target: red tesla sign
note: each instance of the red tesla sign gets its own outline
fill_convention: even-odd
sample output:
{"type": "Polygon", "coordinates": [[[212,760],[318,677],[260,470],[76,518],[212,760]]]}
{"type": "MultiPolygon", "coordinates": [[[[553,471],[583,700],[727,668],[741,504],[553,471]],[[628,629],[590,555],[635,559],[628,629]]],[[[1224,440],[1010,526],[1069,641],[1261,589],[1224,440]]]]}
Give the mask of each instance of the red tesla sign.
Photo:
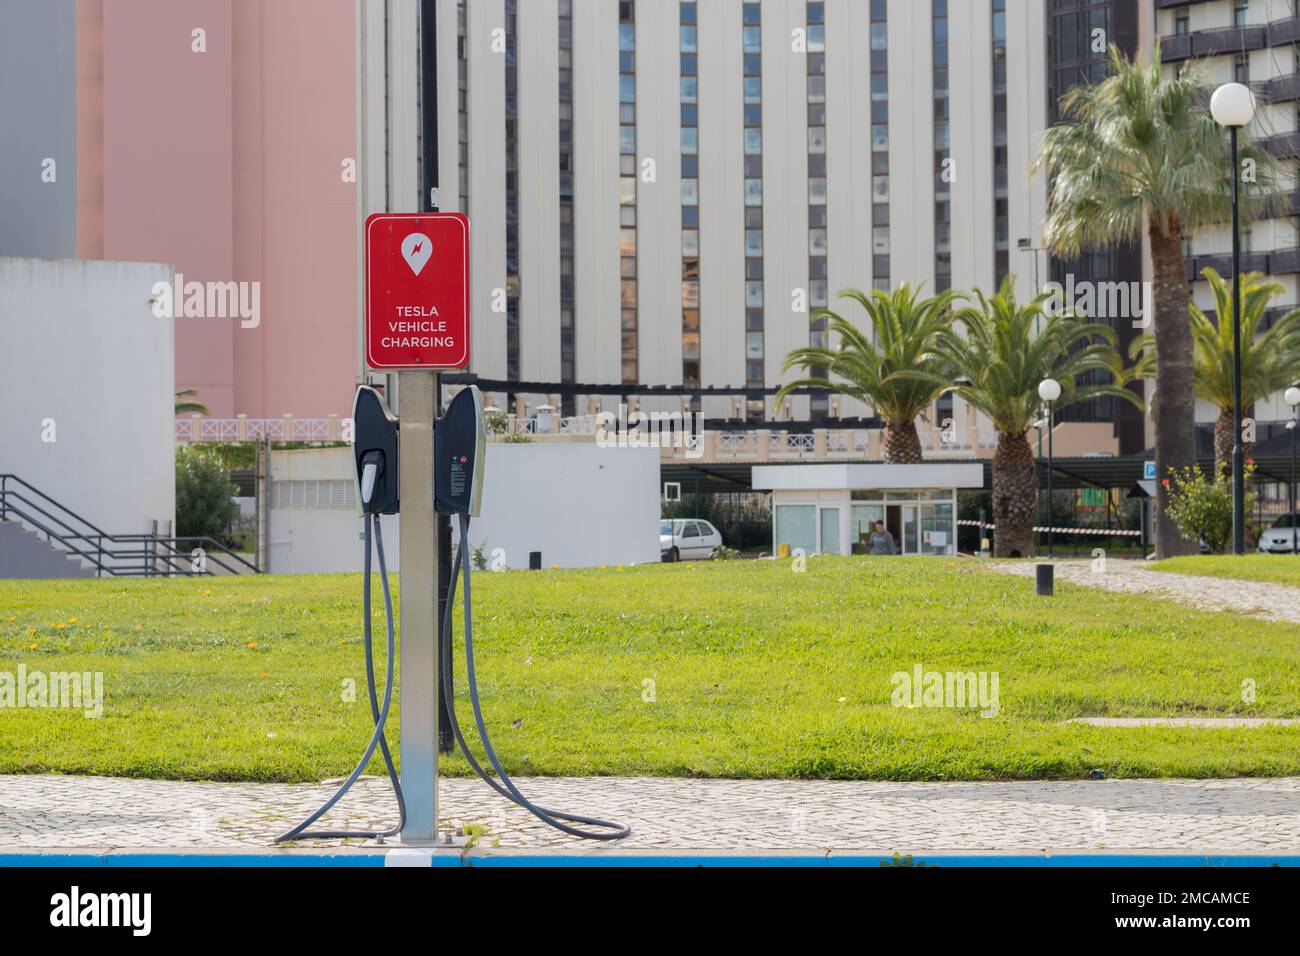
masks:
{"type": "Polygon", "coordinates": [[[469,362],[469,221],[460,213],[395,214],[381,213],[368,216],[365,225],[366,311],[366,363],[372,369],[415,369],[464,368],[469,362]]]}

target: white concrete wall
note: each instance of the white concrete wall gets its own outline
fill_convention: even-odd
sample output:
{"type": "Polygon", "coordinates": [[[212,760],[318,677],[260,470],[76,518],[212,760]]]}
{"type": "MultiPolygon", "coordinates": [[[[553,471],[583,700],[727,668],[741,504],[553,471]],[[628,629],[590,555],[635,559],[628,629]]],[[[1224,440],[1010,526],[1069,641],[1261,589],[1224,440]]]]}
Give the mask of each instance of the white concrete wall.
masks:
{"type": "Polygon", "coordinates": [[[154,282],[172,282],[172,269],[162,264],[17,258],[0,258],[0,429],[0,472],[16,474],[108,533],[145,533],[153,521],[172,522],[175,514],[174,457],[174,320],[154,318],[149,302],[154,282]],[[42,440],[49,419],[55,441],[42,440]]]}
{"type": "MultiPolygon", "coordinates": [[[[659,450],[602,448],[592,444],[489,444],[481,517],[471,522],[471,546],[502,550],[506,567],[528,568],[528,551],[541,550],[544,566],[576,567],[611,566],[658,561],[659,450]]],[[[345,447],[272,452],[271,573],[357,572],[362,568],[361,521],[356,512],[354,492],[345,494],[341,485],[291,488],[285,482],[354,482],[352,450],[345,447]],[[281,502],[304,492],[314,507],[287,507],[281,502]]],[[[390,572],[399,570],[399,515],[381,519],[390,572]]]]}
{"type": "Polygon", "coordinates": [[[529,551],[540,549],[544,566],[577,567],[610,566],[659,561],[659,449],[602,448],[595,444],[489,444],[481,517],[471,522],[471,545],[504,549],[506,562],[510,568],[527,568],[529,551]]]}

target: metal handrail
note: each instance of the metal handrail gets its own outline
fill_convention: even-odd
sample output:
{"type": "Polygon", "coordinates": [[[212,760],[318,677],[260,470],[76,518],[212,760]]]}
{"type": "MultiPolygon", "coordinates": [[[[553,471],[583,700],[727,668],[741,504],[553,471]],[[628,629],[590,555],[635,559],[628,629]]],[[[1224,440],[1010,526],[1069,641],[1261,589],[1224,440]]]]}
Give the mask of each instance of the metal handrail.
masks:
{"type": "Polygon", "coordinates": [[[71,552],[89,562],[100,576],[105,573],[115,576],[153,576],[156,565],[161,562],[167,567],[166,573],[189,575],[211,574],[211,571],[195,571],[177,567],[173,559],[189,559],[189,554],[179,548],[181,544],[200,544],[216,566],[232,574],[241,573],[237,568],[223,561],[220,555],[224,555],[256,574],[263,572],[256,566],[209,536],[165,536],[154,534],[109,534],[15,474],[3,473],[0,477],[0,520],[7,520],[10,512],[71,552]],[[77,529],[70,521],[51,512],[28,496],[7,487],[11,481],[68,516],[89,531],[77,529]],[[22,502],[65,530],[59,531],[31,513],[13,505],[13,501],[22,502]],[[141,544],[139,548],[104,547],[106,541],[113,545],[141,544]],[[93,552],[82,550],[75,542],[93,545],[93,552]],[[130,568],[129,560],[140,558],[139,570],[130,568]],[[129,564],[126,568],[116,566],[119,561],[129,564]]]}

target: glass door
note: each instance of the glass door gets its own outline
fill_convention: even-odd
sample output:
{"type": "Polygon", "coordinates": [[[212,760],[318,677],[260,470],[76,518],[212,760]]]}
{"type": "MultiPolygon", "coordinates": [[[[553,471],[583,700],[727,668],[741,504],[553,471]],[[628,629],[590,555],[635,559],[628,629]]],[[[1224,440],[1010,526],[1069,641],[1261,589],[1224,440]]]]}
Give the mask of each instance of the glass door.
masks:
{"type": "Polygon", "coordinates": [[[953,520],[953,505],[949,502],[925,502],[920,505],[921,521],[921,553],[928,555],[955,555],[955,526],[953,520]]]}
{"type": "Polygon", "coordinates": [[[850,532],[853,553],[862,554],[870,554],[870,538],[875,529],[875,522],[885,520],[885,508],[883,503],[875,503],[863,504],[854,503],[851,507],[851,523],[850,532]]]}
{"type": "Polygon", "coordinates": [[[840,509],[836,507],[825,507],[820,509],[819,515],[821,554],[840,555],[840,544],[839,519],[840,509]]]}
{"type": "Polygon", "coordinates": [[[901,505],[901,520],[900,553],[904,555],[915,555],[920,553],[919,540],[919,507],[914,503],[901,505]]]}

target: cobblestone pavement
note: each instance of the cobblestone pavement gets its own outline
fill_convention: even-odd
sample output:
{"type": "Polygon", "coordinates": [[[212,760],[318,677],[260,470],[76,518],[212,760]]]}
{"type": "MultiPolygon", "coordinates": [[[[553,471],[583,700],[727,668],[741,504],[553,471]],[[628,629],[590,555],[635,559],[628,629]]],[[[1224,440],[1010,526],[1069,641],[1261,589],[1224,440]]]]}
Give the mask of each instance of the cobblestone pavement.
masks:
{"type": "MultiPolygon", "coordinates": [[[[1300,850],[1300,778],[1208,780],[1124,780],[1056,782],[928,783],[709,780],[650,778],[536,778],[519,780],[523,792],[546,805],[628,822],[635,833],[619,847],[646,850],[749,849],[923,851],[952,850],[1192,850],[1198,852],[1300,850]]],[[[0,853],[34,849],[243,848],[268,846],[275,835],[315,808],[333,788],[327,785],[235,784],[155,781],[97,777],[0,775],[0,853]]],[[[448,823],[484,825],[483,847],[573,849],[586,844],[547,828],[473,779],[451,779],[441,782],[441,808],[448,823]]],[[[333,826],[384,826],[395,821],[395,804],[385,779],[366,777],[325,820],[333,826]]]]}
{"type": "MultiPolygon", "coordinates": [[[[1300,623],[1300,588],[1270,583],[1156,571],[1143,568],[1139,562],[1112,560],[1106,561],[1104,571],[1096,570],[1090,560],[1059,560],[1055,560],[1055,578],[1074,584],[1121,592],[1138,593],[1175,600],[1180,604],[1211,611],[1233,611],[1261,616],[1270,620],[1300,623]]],[[[986,562],[989,571],[1032,577],[1036,574],[1035,565],[1043,561],[986,562]]]]}

